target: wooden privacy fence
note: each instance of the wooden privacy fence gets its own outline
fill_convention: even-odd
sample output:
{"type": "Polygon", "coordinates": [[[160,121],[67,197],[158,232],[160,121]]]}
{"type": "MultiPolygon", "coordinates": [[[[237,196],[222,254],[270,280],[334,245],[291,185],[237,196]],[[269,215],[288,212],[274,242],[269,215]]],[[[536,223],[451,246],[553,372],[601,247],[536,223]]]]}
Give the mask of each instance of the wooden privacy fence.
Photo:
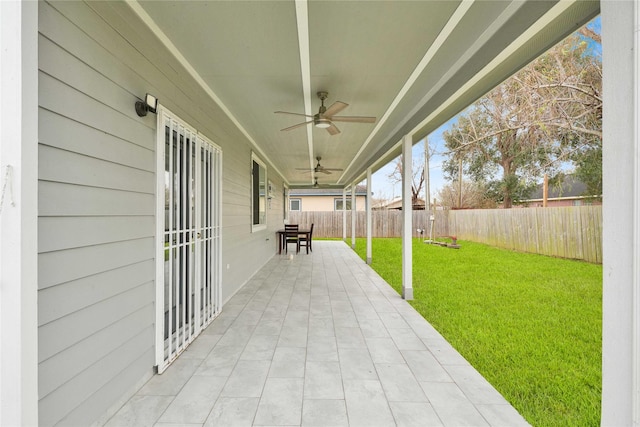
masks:
{"type": "Polygon", "coordinates": [[[449,211],[449,231],[460,239],[473,241],[513,250],[587,261],[595,263],[602,263],[602,206],[578,206],[572,207],[472,210],[449,211]]]}
{"type": "MultiPolygon", "coordinates": [[[[460,239],[478,242],[509,249],[565,258],[579,259],[595,263],[602,263],[602,206],[579,206],[571,207],[435,211],[434,237],[455,235],[460,239]]],[[[341,238],[343,231],[343,213],[339,212],[289,212],[290,223],[297,223],[304,227],[315,224],[314,233],[315,237],[341,238]]],[[[372,237],[400,237],[402,229],[402,212],[394,210],[372,210],[372,237]]],[[[412,236],[420,237],[416,229],[426,229],[422,237],[428,238],[428,211],[413,211],[412,236]]],[[[356,237],[366,237],[366,212],[356,212],[356,237]]],[[[347,237],[351,237],[351,211],[347,211],[347,237]]]]}
{"type": "MultiPolygon", "coordinates": [[[[343,215],[342,211],[319,212],[315,211],[310,212],[290,211],[289,216],[289,222],[299,224],[303,227],[309,227],[313,222],[314,226],[314,237],[339,238],[343,237],[343,215]]],[[[372,214],[372,237],[400,237],[402,229],[402,211],[394,210],[374,210],[372,214]]],[[[420,237],[416,229],[426,229],[423,237],[428,238],[428,226],[427,211],[412,211],[413,221],[412,231],[413,237],[420,237]]],[[[435,211],[434,237],[448,235],[448,211],[435,211]]],[[[356,237],[366,237],[366,211],[356,211],[356,237]]],[[[346,216],[347,220],[347,237],[351,238],[352,211],[348,211],[346,216]]]]}

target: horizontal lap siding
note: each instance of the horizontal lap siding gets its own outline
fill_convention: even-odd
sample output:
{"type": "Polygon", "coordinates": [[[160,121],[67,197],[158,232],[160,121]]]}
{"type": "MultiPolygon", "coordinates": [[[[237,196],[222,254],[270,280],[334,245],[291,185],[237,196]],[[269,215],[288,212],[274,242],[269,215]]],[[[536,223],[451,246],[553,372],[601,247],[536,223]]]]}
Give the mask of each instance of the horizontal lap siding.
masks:
{"type": "Polygon", "coordinates": [[[251,149],[247,146],[244,150],[238,147],[232,150],[224,150],[224,174],[223,185],[224,191],[223,220],[223,251],[222,255],[223,277],[222,301],[227,301],[277,250],[275,239],[275,231],[283,227],[283,181],[272,168],[267,167],[267,178],[274,186],[273,197],[267,210],[267,229],[251,233],[251,226],[252,218],[250,193],[251,189],[251,182],[249,173],[251,164],[251,149]]]}
{"type": "Polygon", "coordinates": [[[129,389],[142,380],[151,376],[154,363],[154,321],[155,147],[154,120],[140,121],[133,110],[132,94],[105,71],[108,66],[121,79],[142,81],[142,78],[120,63],[47,3],[40,3],[39,68],[39,218],[38,222],[39,320],[39,417],[41,425],[83,425],[92,423],[129,389]]]}
{"type": "Polygon", "coordinates": [[[282,180],[269,166],[268,177],[277,189],[268,213],[268,230],[251,233],[250,162],[252,149],[247,139],[144,26],[124,2],[39,2],[39,174],[38,267],[39,277],[38,310],[39,332],[39,419],[41,425],[86,425],[104,419],[154,371],[155,235],[155,174],[156,115],[137,117],[133,103],[146,92],[155,94],[162,104],[221,147],[223,153],[222,260],[223,300],[234,294],[275,252],[275,231],[282,226],[282,180]]]}

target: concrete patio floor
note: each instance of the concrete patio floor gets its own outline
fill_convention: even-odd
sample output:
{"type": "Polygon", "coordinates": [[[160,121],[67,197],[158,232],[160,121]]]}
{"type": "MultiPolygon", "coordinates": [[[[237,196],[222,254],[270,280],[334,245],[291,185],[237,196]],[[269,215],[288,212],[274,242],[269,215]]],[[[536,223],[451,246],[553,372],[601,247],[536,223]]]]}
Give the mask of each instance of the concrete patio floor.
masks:
{"type": "Polygon", "coordinates": [[[224,307],[222,313],[162,375],[156,375],[107,422],[107,426],[470,426],[510,426],[528,425],[515,409],[406,302],[342,241],[314,241],[312,254],[301,253],[290,259],[285,255],[275,255],[224,307]]]}

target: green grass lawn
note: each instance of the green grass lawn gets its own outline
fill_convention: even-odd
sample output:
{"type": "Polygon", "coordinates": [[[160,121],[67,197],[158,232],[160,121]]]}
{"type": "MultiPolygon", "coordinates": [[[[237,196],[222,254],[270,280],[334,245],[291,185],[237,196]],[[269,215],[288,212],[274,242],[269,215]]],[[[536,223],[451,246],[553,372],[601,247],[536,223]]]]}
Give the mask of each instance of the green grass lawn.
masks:
{"type": "MultiPolygon", "coordinates": [[[[414,299],[411,303],[533,426],[597,426],[600,422],[601,366],[602,266],[582,262],[514,252],[471,242],[458,242],[463,247],[459,250],[424,244],[421,240],[413,239],[413,275],[414,299]]],[[[401,239],[373,239],[373,268],[400,293],[401,287],[401,239]]],[[[356,252],[364,259],[366,252],[366,239],[357,239],[356,252]]]]}

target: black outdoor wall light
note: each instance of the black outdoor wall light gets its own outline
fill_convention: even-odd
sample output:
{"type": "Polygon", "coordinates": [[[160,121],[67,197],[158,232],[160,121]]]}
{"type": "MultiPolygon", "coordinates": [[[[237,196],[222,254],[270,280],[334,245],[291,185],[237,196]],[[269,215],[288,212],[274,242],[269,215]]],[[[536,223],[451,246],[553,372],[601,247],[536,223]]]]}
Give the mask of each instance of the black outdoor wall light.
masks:
{"type": "Polygon", "coordinates": [[[136,113],[141,117],[146,116],[149,111],[153,113],[157,113],[157,107],[158,101],[156,97],[148,93],[147,93],[144,101],[139,101],[141,100],[136,101],[135,106],[136,113]]]}

